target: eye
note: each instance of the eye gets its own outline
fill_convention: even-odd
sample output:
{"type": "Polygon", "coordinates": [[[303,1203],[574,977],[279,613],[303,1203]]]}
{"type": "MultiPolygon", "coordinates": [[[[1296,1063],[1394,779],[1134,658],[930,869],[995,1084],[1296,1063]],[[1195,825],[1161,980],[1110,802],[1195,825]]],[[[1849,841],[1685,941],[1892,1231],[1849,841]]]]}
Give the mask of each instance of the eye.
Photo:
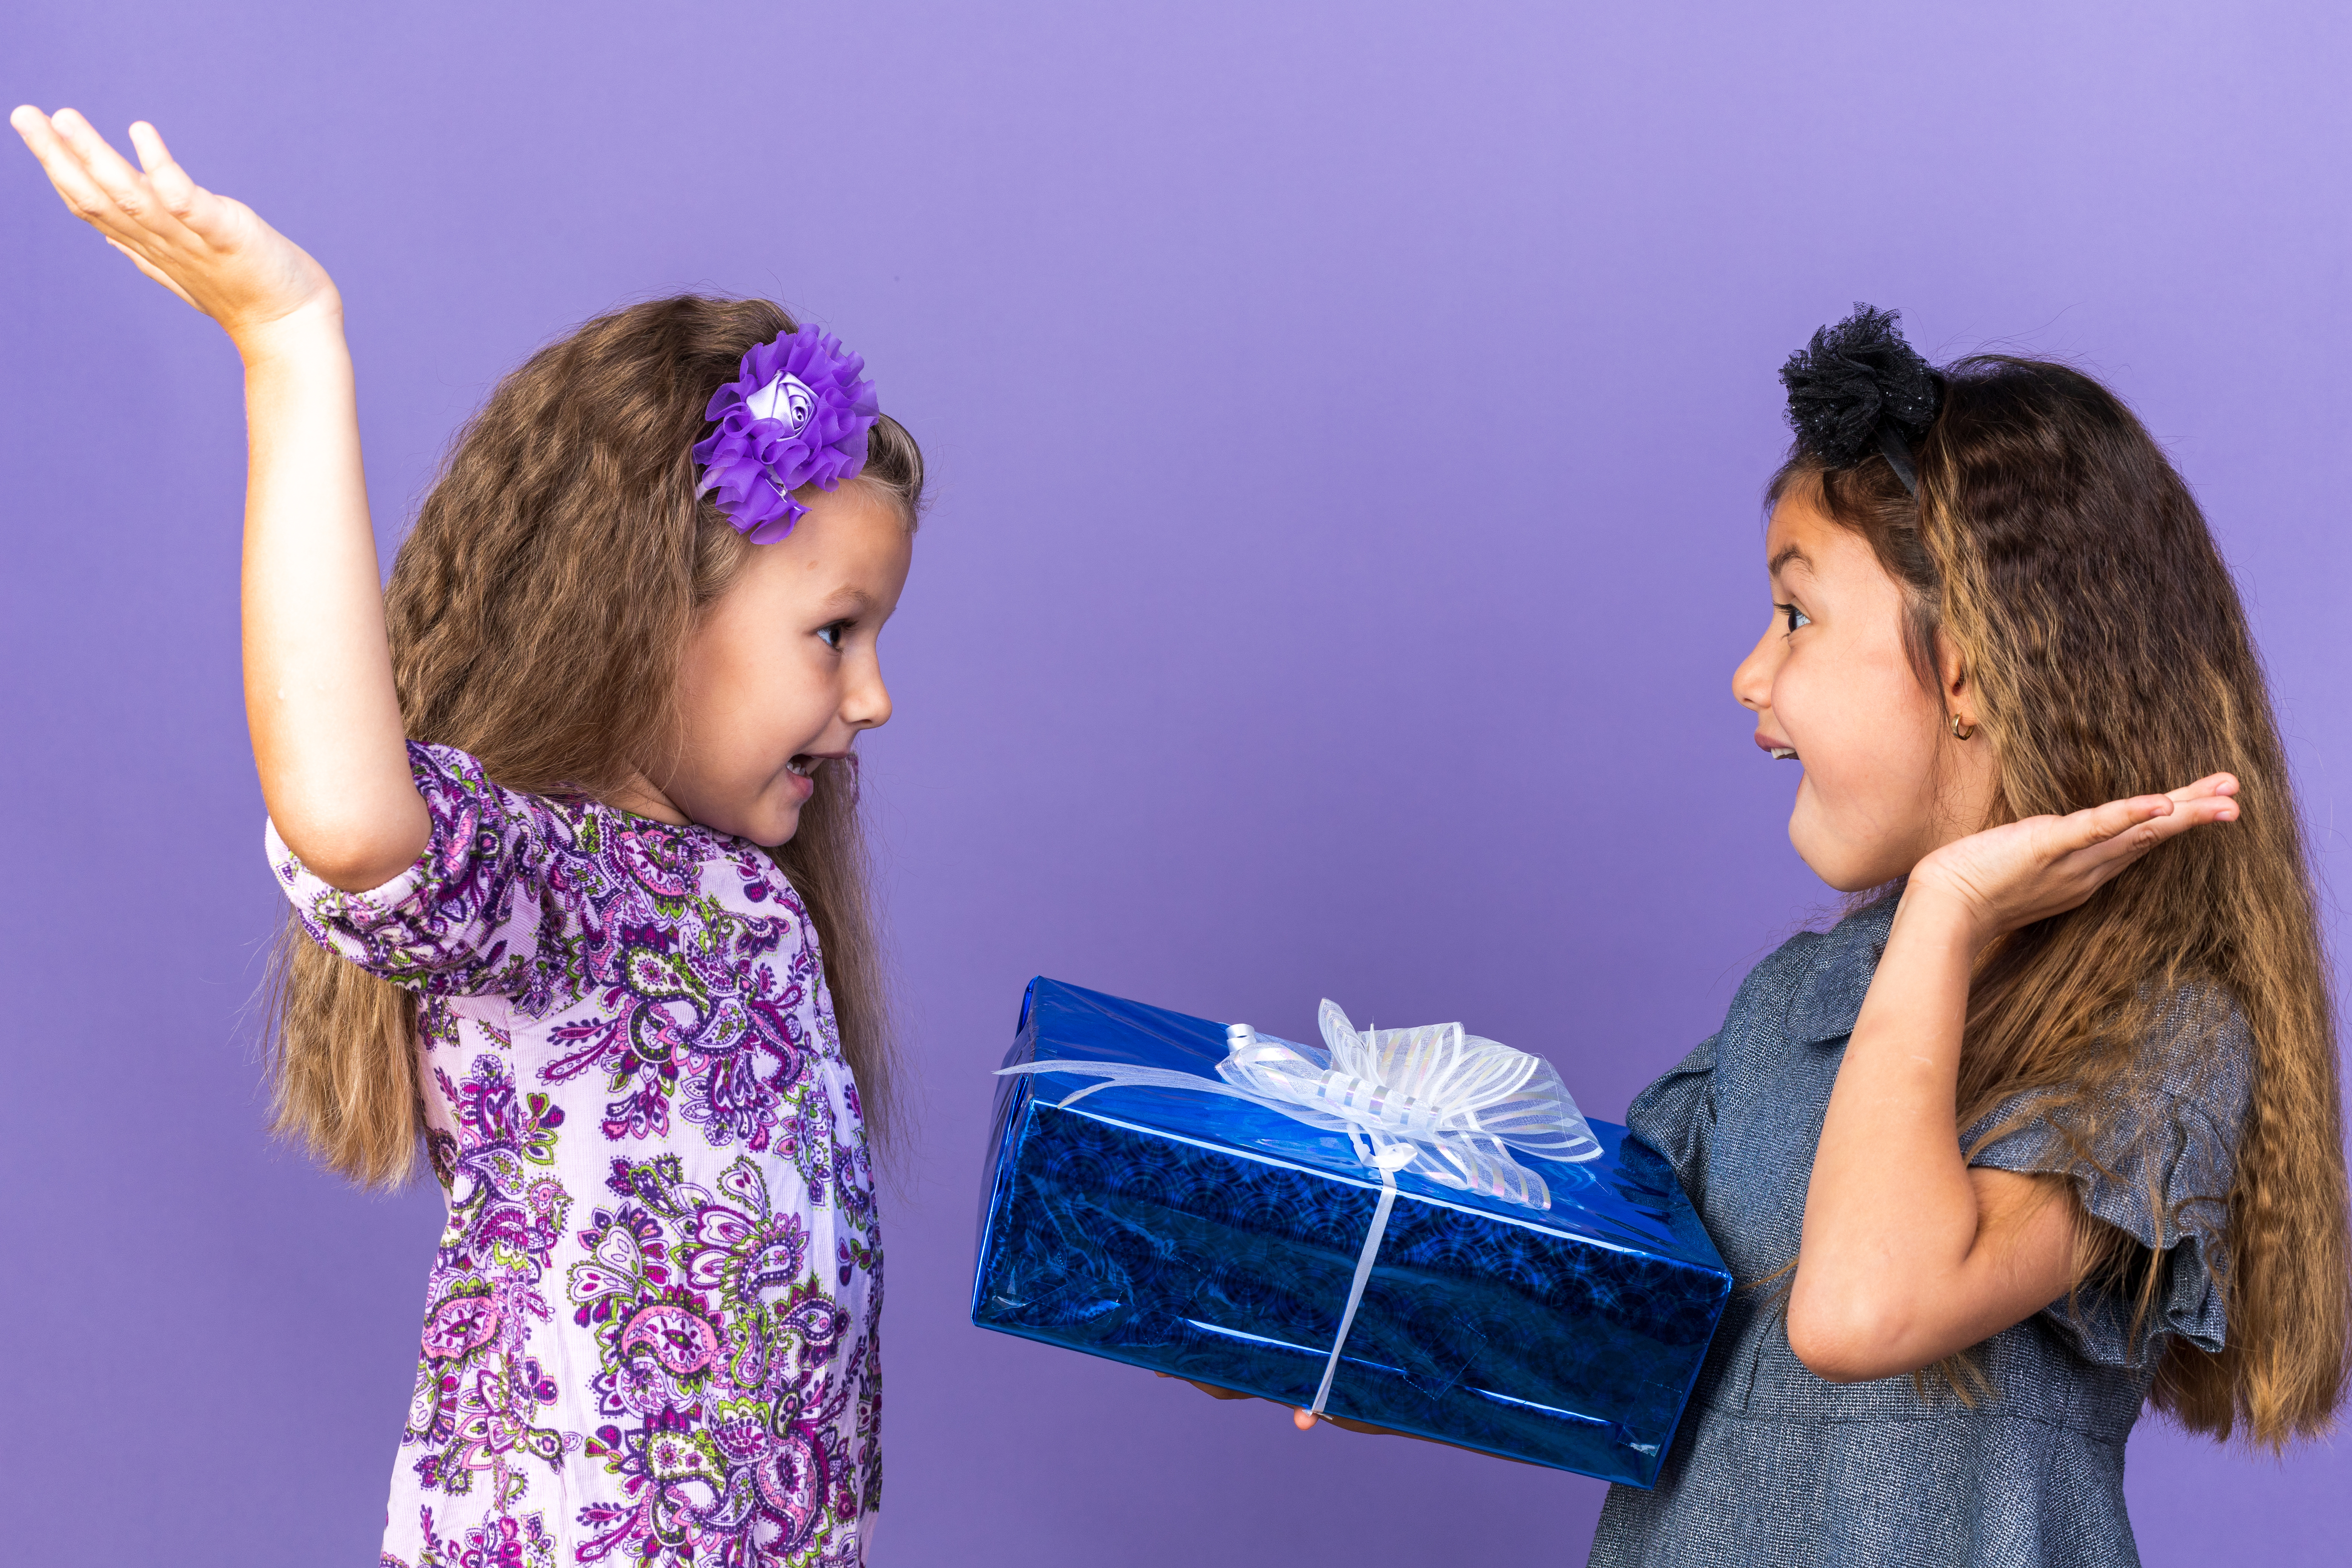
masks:
{"type": "Polygon", "coordinates": [[[850,628],[855,625],[855,621],[842,620],[826,625],[819,629],[816,634],[829,647],[837,651],[850,628]]]}
{"type": "Polygon", "coordinates": [[[1791,634],[1801,626],[1811,624],[1811,618],[1792,604],[1775,604],[1775,610],[1785,618],[1787,633],[1791,634]]]}

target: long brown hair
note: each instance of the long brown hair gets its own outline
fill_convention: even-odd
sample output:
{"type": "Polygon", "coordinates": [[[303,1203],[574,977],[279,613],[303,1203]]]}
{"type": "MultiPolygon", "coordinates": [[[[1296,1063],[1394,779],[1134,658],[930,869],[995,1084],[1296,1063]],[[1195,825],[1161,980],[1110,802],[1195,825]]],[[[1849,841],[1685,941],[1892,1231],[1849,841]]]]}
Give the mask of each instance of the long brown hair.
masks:
{"type": "MultiPolygon", "coordinates": [[[[408,736],[470,752],[499,784],[520,791],[609,800],[676,742],[675,670],[698,614],[728,589],[752,548],[708,498],[698,498],[690,447],[705,432],[704,407],[751,346],[796,329],[784,310],[766,301],[682,296],[634,306],[596,320],[540,352],[505,378],[461,434],[394,563],[385,603],[395,687],[408,736]]],[[[273,963],[268,1021],[276,1130],[303,1142],[323,1164],[365,1185],[394,1186],[415,1173],[424,1122],[416,1075],[416,996],[321,949],[289,918],[273,963]]],[[[824,767],[793,839],[769,852],[801,896],[815,928],[842,1044],[870,1127],[887,1128],[892,1105],[891,1040],[852,766],[824,767]]],[[[894,495],[912,529],[922,506],[923,461],[912,437],[886,415],[871,430],[863,482],[894,495]]]]}
{"type": "MultiPolygon", "coordinates": [[[[2161,1079],[2221,1061],[2241,1028],[2251,1040],[2252,1090],[2230,1193],[2214,1196],[2228,1342],[2218,1354],[2168,1335],[2149,1398],[2190,1429],[2275,1446],[2325,1430],[2345,1391],[2352,1322],[2352,1258],[2331,995],[2300,821],[2264,679],[2234,584],[2189,489],[2129,408],[2093,379],[2063,364],[1990,354],[1946,367],[1943,405],[1918,449],[1916,500],[1880,455],[1832,470],[1799,452],[1771,483],[1774,501],[1801,487],[1831,519],[1867,538],[1880,564],[1906,589],[1906,645],[1924,683],[1937,689],[1938,637],[1960,657],[1998,765],[1998,792],[1987,826],[2172,789],[2222,769],[2239,777],[2240,821],[2166,842],[2071,912],[2018,931],[1988,952],[1972,984],[1958,1093],[1958,1125],[1969,1128],[2020,1095],[2029,1098],[1980,1142],[2039,1118],[2089,1167],[2103,1142],[2161,1121],[2161,1079]],[[2189,1008],[2179,999],[2220,994],[2236,1005],[2189,1008]]],[[[2163,1256],[2085,1215],[2075,1275],[2127,1283],[2143,1322],[2160,1287],[2163,1256]]],[[[2147,1193],[2157,1235],[2181,1223],[2147,1193]]],[[[1964,1397],[1969,1368],[1945,1365],[1964,1397]]]]}

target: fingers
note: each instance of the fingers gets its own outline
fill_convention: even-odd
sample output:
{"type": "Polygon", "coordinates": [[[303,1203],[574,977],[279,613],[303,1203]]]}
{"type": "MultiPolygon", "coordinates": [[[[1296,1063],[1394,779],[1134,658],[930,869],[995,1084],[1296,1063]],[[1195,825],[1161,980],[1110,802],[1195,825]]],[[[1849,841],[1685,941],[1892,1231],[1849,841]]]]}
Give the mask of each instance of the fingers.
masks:
{"type": "Polygon", "coordinates": [[[2159,837],[2168,837],[2199,826],[2236,821],[2242,813],[2242,807],[2236,797],[2236,781],[2229,778],[2226,788],[2217,788],[2182,799],[2177,791],[2174,795],[2174,811],[2161,821],[2159,837]]]}
{"type": "Polygon", "coordinates": [[[2115,837],[2144,825],[2150,828],[2155,842],[2206,822],[2235,820],[2240,809],[2235,799],[2240,783],[2229,773],[2218,773],[2165,794],[2131,797],[2074,814],[2068,820],[2079,847],[2086,847],[2115,837]]]}
{"type": "Polygon", "coordinates": [[[2242,813],[2237,778],[2219,772],[2170,792],[2116,800],[2062,816],[2035,816],[1948,845],[1915,868],[1915,885],[1958,895],[1961,910],[1986,939],[2074,908],[2161,843],[2201,826],[2235,822],[2242,813]]]}
{"type": "Polygon", "coordinates": [[[37,157],[43,138],[54,139],[54,129],[50,124],[48,115],[36,105],[21,103],[11,111],[9,123],[36,153],[37,157]]]}
{"type": "Polygon", "coordinates": [[[185,244],[191,226],[208,240],[221,225],[220,202],[196,185],[174,162],[152,126],[143,122],[132,127],[132,140],[147,170],[133,169],[78,111],[68,109],[47,117],[30,105],[14,111],[10,121],[35,153],[68,208],[110,238],[136,247],[143,241],[185,244]]]}
{"type": "Polygon", "coordinates": [[[168,211],[143,174],[128,162],[78,111],[67,108],[52,118],[61,140],[75,153],[87,175],[102,191],[121,218],[143,229],[164,235],[178,227],[176,216],[168,211]]]}
{"type": "Polygon", "coordinates": [[[2231,773],[2218,773],[2161,795],[2142,796],[2098,809],[2104,812],[2116,806],[2132,807],[2135,818],[2124,827],[2140,826],[2149,847],[2208,823],[2235,821],[2242,811],[2236,797],[2240,782],[2231,773]]]}
{"type": "Polygon", "coordinates": [[[2103,881],[2161,843],[2204,825],[2236,821],[2241,809],[2235,796],[2239,783],[2228,773],[2218,773],[2166,795],[2146,795],[2111,802],[2062,819],[2062,833],[2056,859],[2071,859],[2103,881]]]}
{"type": "Polygon", "coordinates": [[[2074,814],[2061,820],[2061,854],[2095,850],[2125,838],[2136,828],[2173,813],[2175,806],[2168,795],[2146,795],[2114,801],[2074,814]]]}
{"type": "Polygon", "coordinates": [[[2168,792],[2168,797],[2178,805],[2218,797],[2234,796],[2239,791],[2239,782],[2233,775],[2225,772],[2215,773],[2189,785],[2168,792]]]}
{"type": "Polygon", "coordinates": [[[148,183],[165,210],[208,242],[218,243],[223,237],[223,225],[227,216],[223,201],[197,184],[176,162],[152,124],[142,121],[132,124],[130,133],[148,183]]]}
{"type": "Polygon", "coordinates": [[[1293,1419],[1295,1426],[1301,1431],[1312,1430],[1318,1423],[1318,1417],[1307,1410],[1302,1408],[1293,1410],[1293,1419]]]}
{"type": "Polygon", "coordinates": [[[162,168],[173,163],[171,156],[159,133],[150,121],[140,121],[132,123],[129,130],[129,136],[142,169],[151,178],[162,168]]]}
{"type": "Polygon", "coordinates": [[[62,138],[50,117],[29,106],[21,106],[11,115],[11,124],[33,153],[70,211],[85,220],[98,226],[112,213],[112,206],[102,189],[91,179],[76,153],[62,138]]]}

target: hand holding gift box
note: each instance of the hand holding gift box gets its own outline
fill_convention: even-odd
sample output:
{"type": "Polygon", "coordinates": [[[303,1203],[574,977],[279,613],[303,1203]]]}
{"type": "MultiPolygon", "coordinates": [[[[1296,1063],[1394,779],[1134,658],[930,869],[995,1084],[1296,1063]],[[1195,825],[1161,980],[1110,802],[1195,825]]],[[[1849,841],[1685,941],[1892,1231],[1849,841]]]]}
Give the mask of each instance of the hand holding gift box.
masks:
{"type": "Polygon", "coordinates": [[[1616,1127],[1587,1123],[1548,1063],[1450,1026],[1360,1034],[1327,1001],[1320,1050],[1042,979],[1032,984],[1000,1099],[972,1308],[976,1323],[1393,1430],[1639,1484],[1652,1480],[1729,1289],[1730,1280],[1663,1159],[1616,1127]]]}

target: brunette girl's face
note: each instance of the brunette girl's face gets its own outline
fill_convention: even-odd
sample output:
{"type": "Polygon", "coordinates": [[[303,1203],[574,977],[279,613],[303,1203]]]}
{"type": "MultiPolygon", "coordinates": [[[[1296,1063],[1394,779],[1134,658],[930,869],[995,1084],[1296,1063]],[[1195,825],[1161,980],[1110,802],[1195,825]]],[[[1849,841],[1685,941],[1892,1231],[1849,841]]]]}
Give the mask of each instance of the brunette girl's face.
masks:
{"type": "Polygon", "coordinates": [[[688,642],[677,677],[683,738],[675,765],[649,781],[675,815],[770,847],[793,837],[817,767],[847,758],[857,732],[887,722],[893,708],[878,664],[877,636],[897,605],[911,563],[911,533],[895,497],[877,487],[853,479],[835,490],[801,493],[806,511],[784,540],[754,547],[733,584],[706,609],[688,642]]]}
{"type": "Polygon", "coordinates": [[[1765,542],[1773,606],[1771,624],[1734,675],[1734,695],[1757,716],[1756,745],[1803,768],[1788,831],[1800,856],[1832,888],[1856,892],[1904,875],[1934,848],[1983,827],[1995,780],[1989,738],[1957,741],[1947,727],[1953,713],[1973,727],[1974,698],[1957,665],[1946,663],[1941,691],[1924,686],[1906,656],[1903,634],[1905,591],[1882,569],[1864,537],[1832,521],[1800,489],[1775,506],[1765,542]]]}

